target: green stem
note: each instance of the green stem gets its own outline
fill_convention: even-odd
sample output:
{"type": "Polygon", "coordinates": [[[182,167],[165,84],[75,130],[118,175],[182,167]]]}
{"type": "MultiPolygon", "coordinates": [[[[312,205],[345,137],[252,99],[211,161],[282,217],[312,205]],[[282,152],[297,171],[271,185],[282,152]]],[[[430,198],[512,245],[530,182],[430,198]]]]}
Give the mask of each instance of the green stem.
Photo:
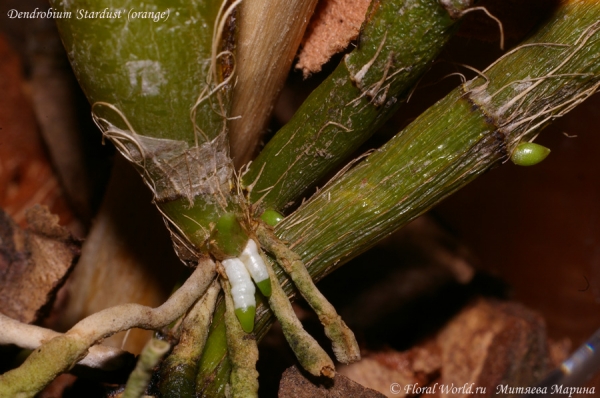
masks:
{"type": "MultiPolygon", "coordinates": [[[[168,2],[135,0],[125,3],[115,0],[98,0],[92,4],[83,0],[76,0],[67,2],[52,0],[51,5],[56,11],[73,13],[71,18],[57,19],[58,27],[75,73],[89,101],[93,104],[101,102],[111,104],[123,114],[137,133],[145,136],[186,142],[190,145],[195,144],[194,128],[190,115],[190,109],[206,84],[208,68],[211,59],[213,30],[220,2],[205,0],[194,1],[176,0],[168,2]],[[128,14],[131,9],[138,12],[168,12],[168,18],[156,22],[146,19],[129,19],[128,14]],[[119,18],[88,18],[78,19],[78,10],[99,11],[108,10],[114,14],[121,13],[119,18]]],[[[207,106],[205,116],[197,119],[203,131],[220,131],[222,127],[222,118],[207,106]]],[[[99,106],[93,110],[122,130],[129,129],[121,117],[106,107],[99,106]]]]}
{"type": "MultiPolygon", "coordinates": [[[[519,141],[536,134],[548,122],[564,113],[597,91],[600,84],[600,36],[599,32],[600,6],[595,1],[565,1],[543,28],[517,50],[511,52],[484,73],[490,81],[478,78],[460,87],[432,107],[387,144],[345,175],[330,185],[274,228],[279,238],[291,243],[291,247],[301,258],[314,280],[318,280],[353,257],[365,251],[376,242],[404,225],[509,156],[519,141]],[[538,81],[542,82],[515,103],[511,101],[538,81]],[[554,70],[553,77],[547,73],[554,70]]],[[[272,312],[258,309],[255,333],[261,337],[273,321],[272,312]]],[[[293,292],[293,286],[278,272],[280,281],[289,295],[293,292]]]]}
{"type": "Polygon", "coordinates": [[[152,191],[160,210],[170,222],[175,245],[183,260],[194,260],[198,252],[208,252],[207,243],[211,233],[209,226],[230,209],[233,165],[230,159],[226,128],[231,75],[233,71],[231,15],[233,5],[226,1],[199,0],[192,3],[182,0],[170,2],[133,0],[124,8],[122,2],[103,0],[95,3],[93,10],[85,0],[76,0],[69,2],[52,1],[52,6],[61,12],[71,12],[75,17],[57,20],[59,29],[76,75],[91,104],[94,118],[106,137],[135,165],[152,191]],[[122,12],[122,17],[82,19],[76,18],[78,10],[94,11],[106,9],[114,14],[122,12]],[[135,12],[164,12],[168,17],[156,22],[128,17],[131,10],[135,12]]]}
{"type": "Polygon", "coordinates": [[[436,0],[422,0],[416,1],[392,0],[382,2],[374,1],[369,11],[356,49],[346,56],[330,77],[314,91],[286,126],[281,129],[253,162],[243,179],[251,191],[250,200],[259,203],[262,209],[271,208],[282,210],[297,201],[305,191],[316,183],[348,157],[392,115],[408,96],[410,88],[429,67],[453,32],[457,22],[450,15],[457,15],[473,2],[464,0],[457,9],[453,4],[447,9],[436,0]]]}
{"type": "Polygon", "coordinates": [[[239,209],[232,191],[233,167],[229,154],[226,126],[231,80],[233,71],[232,36],[235,31],[230,11],[235,2],[199,0],[192,3],[181,0],[166,3],[156,0],[146,1],[134,0],[127,3],[127,9],[114,0],[100,0],[91,7],[85,0],[75,0],[68,2],[53,1],[51,6],[60,12],[71,12],[74,17],[58,20],[59,29],[76,75],[91,104],[95,120],[103,132],[136,167],[153,193],[159,209],[169,222],[174,244],[180,258],[194,266],[200,254],[211,251],[228,252],[230,248],[208,246],[214,227],[223,215],[239,209]],[[131,10],[138,12],[168,12],[168,18],[155,22],[147,20],[130,20],[126,14],[131,10]],[[100,11],[105,9],[113,13],[124,12],[119,18],[76,19],[78,10],[100,11]]]}
{"type": "Polygon", "coordinates": [[[463,85],[433,106],[385,145],[356,167],[324,189],[292,215],[277,225],[275,229],[280,238],[291,243],[290,247],[299,253],[314,279],[319,279],[357,254],[366,250],[380,239],[401,227],[491,167],[507,158],[520,141],[534,137],[543,126],[566,112],[595,92],[600,84],[600,5],[589,1],[570,1],[563,4],[548,23],[533,37],[484,72],[486,78],[478,78],[463,85]]]}

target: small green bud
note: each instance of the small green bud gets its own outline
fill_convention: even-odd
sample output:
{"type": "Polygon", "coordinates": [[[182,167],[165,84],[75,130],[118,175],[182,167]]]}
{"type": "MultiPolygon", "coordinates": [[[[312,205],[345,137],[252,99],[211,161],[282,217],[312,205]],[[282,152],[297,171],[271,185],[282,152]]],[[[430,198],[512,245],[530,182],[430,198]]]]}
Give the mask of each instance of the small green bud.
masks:
{"type": "Polygon", "coordinates": [[[551,151],[550,149],[538,144],[526,142],[518,144],[511,156],[511,159],[514,164],[521,166],[531,166],[539,163],[547,157],[551,151]]]}
{"type": "Polygon", "coordinates": [[[266,224],[270,226],[274,226],[278,224],[279,222],[283,220],[284,216],[275,210],[271,209],[266,209],[261,216],[261,218],[266,224]]]}
{"type": "Polygon", "coordinates": [[[214,246],[212,251],[214,255],[221,256],[238,256],[241,252],[248,239],[247,235],[244,231],[234,213],[226,213],[219,218],[216,224],[216,228],[211,237],[214,242],[214,246]]]}

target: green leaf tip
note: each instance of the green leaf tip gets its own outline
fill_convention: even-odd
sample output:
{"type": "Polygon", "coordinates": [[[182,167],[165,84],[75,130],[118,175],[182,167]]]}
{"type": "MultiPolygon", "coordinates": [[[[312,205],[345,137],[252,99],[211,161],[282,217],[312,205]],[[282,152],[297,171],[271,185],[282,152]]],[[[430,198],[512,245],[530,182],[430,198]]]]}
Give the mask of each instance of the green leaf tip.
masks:
{"type": "Polygon", "coordinates": [[[247,333],[251,333],[254,328],[255,310],[255,306],[250,306],[245,308],[239,308],[235,309],[235,314],[239,321],[243,330],[247,333]]]}
{"type": "Polygon", "coordinates": [[[548,156],[551,151],[550,149],[541,145],[534,143],[527,142],[518,144],[516,148],[513,152],[511,156],[511,161],[515,164],[521,166],[532,166],[537,164],[544,160],[548,156]]]}
{"type": "Polygon", "coordinates": [[[265,222],[267,225],[272,226],[276,226],[279,222],[283,220],[284,216],[275,210],[271,209],[266,209],[261,216],[261,220],[265,222]]]}

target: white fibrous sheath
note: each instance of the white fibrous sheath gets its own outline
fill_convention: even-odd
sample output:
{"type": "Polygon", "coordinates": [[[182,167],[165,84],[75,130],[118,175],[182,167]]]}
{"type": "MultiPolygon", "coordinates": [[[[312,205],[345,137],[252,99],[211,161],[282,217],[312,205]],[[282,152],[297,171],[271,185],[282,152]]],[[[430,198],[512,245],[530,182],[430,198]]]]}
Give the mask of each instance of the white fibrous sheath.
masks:
{"type": "Polygon", "coordinates": [[[264,262],[258,251],[256,243],[251,239],[249,239],[247,244],[242,253],[238,258],[242,261],[255,282],[258,283],[270,277],[269,276],[264,262]]]}
{"type": "Polygon", "coordinates": [[[235,309],[245,309],[256,306],[255,297],[255,287],[243,262],[237,258],[233,258],[222,261],[224,267],[230,284],[231,284],[231,291],[235,309]]]}

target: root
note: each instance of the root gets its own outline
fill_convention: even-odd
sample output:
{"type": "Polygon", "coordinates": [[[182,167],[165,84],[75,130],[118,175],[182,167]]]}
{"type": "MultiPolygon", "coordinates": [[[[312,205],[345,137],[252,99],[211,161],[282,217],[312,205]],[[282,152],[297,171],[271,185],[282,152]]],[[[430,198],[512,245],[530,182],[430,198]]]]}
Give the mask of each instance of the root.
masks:
{"type": "Polygon", "coordinates": [[[345,364],[360,360],[360,351],[354,335],[337,313],[333,307],[316,287],[306,268],[297,254],[290,249],[282,242],[265,226],[261,224],[257,231],[257,236],[262,245],[275,256],[278,262],[291,278],[301,294],[317,314],[325,329],[325,333],[332,343],[333,350],[337,360],[345,364]]]}
{"type": "Polygon", "coordinates": [[[470,12],[475,11],[483,11],[488,17],[492,19],[498,24],[500,33],[500,49],[504,51],[504,31],[502,22],[496,17],[487,10],[487,8],[483,7],[479,6],[481,7],[475,7],[469,8],[460,12],[459,16],[461,17],[470,12]]]}
{"type": "MultiPolygon", "coordinates": [[[[0,341],[0,345],[5,345],[12,344],[25,349],[35,350],[48,341],[64,334],[38,326],[19,322],[0,313],[0,341]]],[[[87,355],[80,361],[76,364],[88,367],[109,371],[118,369],[127,363],[129,359],[133,359],[133,355],[120,349],[103,345],[97,345],[89,348],[87,355]]]]}
{"type": "Polygon", "coordinates": [[[197,373],[198,363],[204,348],[220,288],[219,282],[215,279],[201,299],[196,302],[182,322],[179,341],[171,353],[165,360],[161,366],[160,389],[162,396],[193,396],[195,392],[195,377],[191,377],[197,373]]]}
{"type": "Polygon", "coordinates": [[[491,69],[493,67],[500,62],[505,58],[522,49],[530,47],[535,47],[539,46],[548,47],[569,47],[569,44],[551,43],[527,43],[529,44],[524,44],[517,47],[509,51],[495,61],[486,68],[483,72],[484,73],[491,69]]]}
{"type": "Polygon", "coordinates": [[[232,365],[232,369],[230,380],[233,397],[258,397],[258,373],[256,370],[256,363],[258,360],[258,350],[256,340],[254,336],[243,331],[234,311],[234,305],[231,293],[231,287],[228,281],[222,278],[220,282],[224,292],[226,306],[225,315],[225,322],[227,339],[228,355],[232,365]]]}
{"type": "Polygon", "coordinates": [[[126,304],[113,307],[94,314],[82,320],[66,333],[47,342],[31,354],[21,366],[0,376],[0,396],[15,396],[32,397],[60,374],[67,371],[85,356],[89,348],[103,339],[115,333],[133,328],[140,328],[154,330],[162,328],[182,316],[205,291],[214,278],[215,272],[215,265],[210,259],[201,259],[196,269],[184,284],[163,304],[156,309],[136,304],[126,304]]]}
{"type": "MultiPolygon", "coordinates": [[[[261,168],[257,176],[254,180],[253,182],[246,186],[244,188],[249,195],[252,191],[254,187],[259,180],[265,168],[266,164],[267,163],[264,163],[261,168]]],[[[248,172],[251,162],[247,164],[247,168],[246,169],[241,175],[237,185],[241,188],[243,185],[242,178],[243,180],[244,175],[248,172]]]]}
{"type": "Polygon", "coordinates": [[[521,141],[525,137],[532,132],[537,130],[542,126],[555,119],[563,116],[569,112],[578,105],[597,92],[600,88],[600,82],[566,101],[563,102],[553,107],[546,107],[534,115],[524,118],[509,126],[511,130],[516,128],[521,125],[528,124],[527,128],[510,142],[511,145],[515,145],[521,141]],[[532,125],[531,123],[543,116],[545,116],[543,119],[532,125]]]}
{"type": "MultiPolygon", "coordinates": [[[[551,121],[562,116],[599,90],[600,84],[595,73],[579,73],[568,65],[585,47],[588,42],[600,31],[600,22],[595,22],[584,30],[572,44],[548,43],[529,43],[513,49],[487,68],[483,74],[505,57],[525,48],[538,46],[549,47],[556,47],[562,51],[556,54],[556,59],[560,61],[542,76],[527,77],[507,83],[490,94],[486,91],[488,87],[488,82],[472,87],[478,80],[472,80],[464,85],[465,90],[473,101],[484,108],[487,114],[496,121],[498,128],[510,139],[507,143],[509,150],[524,140],[533,141],[535,132],[551,121]],[[585,86],[574,92],[566,91],[550,95],[538,94],[538,92],[547,93],[555,89],[548,82],[558,79],[583,79],[588,81],[585,86]],[[515,95],[506,99],[498,99],[502,93],[510,89],[514,90],[515,95]],[[497,104],[491,105],[494,97],[497,104]]],[[[568,87],[568,83],[564,83],[563,87],[568,87]]]]}
{"type": "Polygon", "coordinates": [[[121,398],[138,398],[143,396],[150,381],[154,367],[159,363],[162,358],[170,349],[170,345],[168,342],[152,338],[145,346],[138,360],[136,367],[130,375],[121,398]]]}
{"type": "Polygon", "coordinates": [[[387,36],[387,30],[379,46],[374,55],[355,75],[350,72],[351,80],[356,83],[356,84],[360,89],[362,86],[362,81],[367,73],[378,57],[385,43],[387,36]]]}
{"type": "MultiPolygon", "coordinates": [[[[225,123],[227,119],[221,97],[219,94],[221,89],[229,84],[235,75],[235,63],[234,61],[233,71],[226,79],[209,91],[210,83],[210,79],[207,83],[207,86],[201,93],[191,109],[190,114],[190,118],[194,126],[195,140],[195,146],[199,147],[198,137],[198,133],[200,133],[206,142],[210,142],[210,139],[202,129],[200,129],[196,122],[196,117],[199,106],[216,94],[219,102],[220,110],[219,114],[224,120],[225,123]]],[[[216,57],[217,59],[225,55],[234,57],[233,53],[227,51],[219,53],[216,57]]],[[[211,76],[212,72],[210,70],[207,76],[211,76]]]]}
{"type": "Polygon", "coordinates": [[[223,1],[217,15],[213,31],[211,54],[211,63],[207,75],[206,86],[190,110],[190,117],[194,127],[195,146],[199,146],[198,139],[198,133],[203,137],[206,142],[210,142],[209,137],[198,126],[196,122],[196,116],[198,107],[206,101],[216,94],[217,99],[219,106],[219,113],[223,120],[223,132],[225,132],[227,118],[223,100],[219,94],[221,89],[229,84],[235,75],[235,58],[233,52],[227,51],[217,52],[221,44],[223,33],[228,19],[242,0],[236,0],[226,9],[227,1],[223,1]],[[210,89],[213,82],[218,82],[217,67],[218,59],[224,56],[231,56],[234,60],[232,73],[223,81],[217,84],[214,88],[210,89]]]}
{"type": "Polygon", "coordinates": [[[369,103],[373,104],[375,107],[379,107],[384,104],[387,97],[387,93],[391,84],[391,83],[382,88],[382,85],[396,75],[406,70],[406,68],[401,68],[393,73],[392,75],[388,76],[389,70],[391,69],[393,61],[392,53],[390,53],[384,69],[383,74],[380,80],[370,85],[367,89],[363,90],[362,94],[353,100],[347,103],[346,106],[358,106],[360,100],[365,96],[370,99],[369,103]],[[379,96],[380,91],[384,91],[384,95],[379,96]]]}
{"type": "Polygon", "coordinates": [[[501,107],[498,112],[503,113],[510,109],[514,104],[518,102],[522,105],[522,100],[532,91],[546,80],[555,76],[554,74],[574,57],[577,53],[598,30],[600,30],[600,22],[598,22],[589,27],[574,44],[576,45],[568,56],[563,59],[562,62],[542,78],[538,80],[533,84],[501,107]]]}
{"type": "Polygon", "coordinates": [[[278,281],[277,277],[271,266],[271,262],[263,255],[271,281],[272,289],[272,293],[269,299],[269,306],[281,324],[284,335],[289,345],[303,368],[311,374],[318,377],[323,376],[333,378],[335,374],[335,368],[333,362],[312,336],[307,333],[296,316],[289,300],[278,281]]]}

